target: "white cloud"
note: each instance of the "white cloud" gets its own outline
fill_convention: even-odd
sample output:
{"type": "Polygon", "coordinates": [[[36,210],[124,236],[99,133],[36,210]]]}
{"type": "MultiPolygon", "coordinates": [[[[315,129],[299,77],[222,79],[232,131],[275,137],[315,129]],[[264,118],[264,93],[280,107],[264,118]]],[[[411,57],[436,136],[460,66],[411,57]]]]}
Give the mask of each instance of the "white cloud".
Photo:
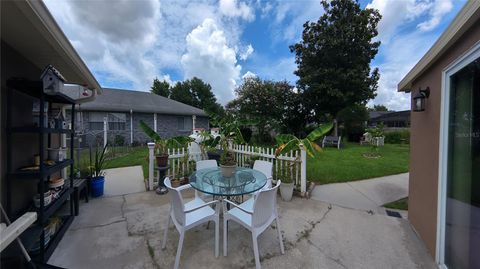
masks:
{"type": "Polygon", "coordinates": [[[253,21],[255,18],[254,11],[244,2],[239,2],[236,0],[220,0],[219,2],[219,6],[220,12],[224,15],[228,17],[233,17],[231,18],[239,17],[247,21],[253,21]]]}
{"type": "Polygon", "coordinates": [[[240,77],[241,66],[237,64],[236,53],[234,49],[228,46],[224,32],[220,29],[214,20],[210,19],[205,19],[202,24],[191,31],[186,38],[187,51],[181,58],[181,62],[185,74],[185,78],[198,77],[210,84],[220,103],[224,104],[231,100],[234,96],[234,90],[236,86],[236,82],[240,77]]]}
{"type": "Polygon", "coordinates": [[[451,0],[437,0],[433,2],[432,3],[432,7],[429,11],[430,19],[419,24],[416,26],[422,31],[429,31],[435,28],[440,22],[443,16],[452,10],[453,6],[451,0]]]}
{"type": "Polygon", "coordinates": [[[239,57],[240,59],[245,61],[254,51],[254,50],[251,44],[250,44],[241,52],[240,53],[239,57]]]}
{"type": "Polygon", "coordinates": [[[243,80],[250,78],[254,78],[258,77],[256,74],[250,71],[247,71],[242,77],[243,80]]]}

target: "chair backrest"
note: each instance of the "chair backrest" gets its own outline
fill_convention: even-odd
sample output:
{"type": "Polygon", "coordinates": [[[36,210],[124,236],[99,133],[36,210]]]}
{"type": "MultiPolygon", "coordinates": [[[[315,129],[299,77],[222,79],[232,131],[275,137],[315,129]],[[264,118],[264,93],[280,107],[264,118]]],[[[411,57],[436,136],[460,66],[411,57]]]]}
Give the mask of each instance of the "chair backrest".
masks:
{"type": "Polygon", "coordinates": [[[185,222],[184,204],[182,196],[180,192],[171,186],[171,182],[169,178],[167,176],[164,180],[164,185],[168,188],[169,192],[170,200],[172,209],[176,220],[179,224],[183,225],[185,222]]]}
{"type": "Polygon", "coordinates": [[[253,169],[262,172],[267,178],[268,179],[272,178],[272,175],[273,165],[271,162],[260,160],[256,160],[254,163],[253,169]]]}
{"type": "Polygon", "coordinates": [[[198,170],[208,168],[213,168],[218,166],[216,160],[201,160],[196,162],[196,170],[198,170]]]}
{"type": "Polygon", "coordinates": [[[259,227],[266,224],[267,221],[269,221],[276,210],[276,201],[277,191],[282,181],[278,180],[277,179],[277,183],[275,187],[265,190],[261,190],[255,199],[253,209],[252,223],[253,227],[259,227]]]}

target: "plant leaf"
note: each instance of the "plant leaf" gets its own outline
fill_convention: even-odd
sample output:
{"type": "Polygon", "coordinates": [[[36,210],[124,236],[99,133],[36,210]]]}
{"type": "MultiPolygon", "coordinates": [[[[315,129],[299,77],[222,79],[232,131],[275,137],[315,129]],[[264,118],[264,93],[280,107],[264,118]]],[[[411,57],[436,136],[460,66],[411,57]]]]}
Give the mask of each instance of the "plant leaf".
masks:
{"type": "Polygon", "coordinates": [[[307,139],[312,142],[316,141],[317,140],[323,136],[330,132],[333,127],[333,123],[330,123],[326,124],[322,124],[310,133],[306,138],[307,139]]]}
{"type": "Polygon", "coordinates": [[[151,129],[142,119],[139,124],[139,125],[141,128],[145,133],[148,136],[156,142],[162,140],[161,136],[152,129],[151,129]]]}
{"type": "Polygon", "coordinates": [[[315,150],[316,151],[317,151],[313,145],[315,143],[313,143],[307,139],[303,139],[302,142],[305,147],[306,152],[309,156],[314,157],[315,150]]]}
{"type": "Polygon", "coordinates": [[[276,157],[280,155],[288,152],[298,147],[301,141],[296,138],[295,138],[281,145],[276,149],[275,154],[276,157]]]}

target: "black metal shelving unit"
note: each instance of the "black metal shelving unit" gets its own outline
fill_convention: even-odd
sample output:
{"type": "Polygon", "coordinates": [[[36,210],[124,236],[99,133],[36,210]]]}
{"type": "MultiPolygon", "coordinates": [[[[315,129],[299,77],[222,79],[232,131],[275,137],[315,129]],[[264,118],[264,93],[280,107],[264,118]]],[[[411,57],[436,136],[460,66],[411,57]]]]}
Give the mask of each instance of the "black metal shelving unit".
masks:
{"type": "MultiPolygon", "coordinates": [[[[74,179],[74,156],[73,152],[75,129],[75,100],[63,94],[49,95],[45,94],[43,90],[43,83],[40,81],[32,81],[20,79],[12,79],[7,81],[7,119],[6,123],[7,143],[7,214],[14,219],[12,212],[12,185],[21,180],[32,180],[38,182],[37,187],[37,192],[41,198],[44,192],[49,189],[47,185],[52,174],[59,172],[66,167],[70,167],[70,179],[74,179]],[[32,139],[36,136],[39,144],[38,153],[40,160],[40,165],[38,170],[32,171],[22,171],[17,167],[13,167],[12,158],[14,153],[12,149],[15,146],[12,137],[19,134],[26,135],[32,135],[32,139]],[[39,116],[39,126],[12,126],[12,95],[13,91],[19,92],[38,99],[40,103],[39,116]],[[45,165],[47,147],[50,147],[51,141],[51,134],[65,134],[70,135],[69,155],[69,159],[50,165],[45,165]],[[71,129],[64,129],[48,128],[45,124],[45,117],[49,117],[52,110],[52,104],[58,104],[71,105],[71,129]],[[45,116],[45,103],[48,103],[48,114],[45,116]]],[[[37,225],[26,231],[23,235],[35,241],[39,238],[39,249],[30,253],[35,260],[42,262],[47,262],[49,258],[72,222],[74,218],[73,191],[74,181],[65,179],[65,184],[57,199],[53,200],[50,204],[46,206],[43,199],[40,199],[40,208],[33,207],[37,212],[37,225]],[[52,216],[69,200],[69,214],[61,217],[62,221],[61,227],[57,229],[56,233],[50,236],[48,242],[46,242],[45,231],[44,227],[48,224],[48,220],[52,216]]],[[[16,151],[15,154],[21,154],[16,151]]]]}

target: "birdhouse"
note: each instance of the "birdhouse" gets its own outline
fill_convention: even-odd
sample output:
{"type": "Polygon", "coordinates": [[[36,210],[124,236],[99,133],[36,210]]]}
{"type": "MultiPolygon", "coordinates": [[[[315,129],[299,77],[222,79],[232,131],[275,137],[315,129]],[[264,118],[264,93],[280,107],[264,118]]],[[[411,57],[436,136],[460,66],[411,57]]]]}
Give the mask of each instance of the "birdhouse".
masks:
{"type": "Polygon", "coordinates": [[[54,95],[61,92],[64,86],[65,81],[66,81],[64,77],[61,75],[59,71],[55,69],[52,65],[48,65],[44,70],[40,78],[42,79],[43,85],[43,90],[45,94],[54,95]]]}

